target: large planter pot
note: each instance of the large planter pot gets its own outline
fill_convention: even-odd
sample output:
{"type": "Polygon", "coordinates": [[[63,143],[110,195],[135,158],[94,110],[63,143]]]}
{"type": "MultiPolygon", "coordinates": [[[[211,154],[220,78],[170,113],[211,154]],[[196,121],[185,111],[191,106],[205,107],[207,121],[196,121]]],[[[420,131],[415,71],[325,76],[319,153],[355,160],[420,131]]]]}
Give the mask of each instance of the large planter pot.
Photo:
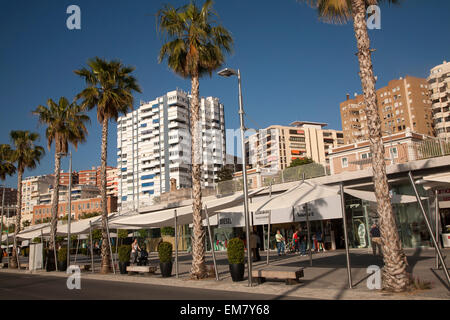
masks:
{"type": "Polygon", "coordinates": [[[171,277],[172,273],[172,262],[167,262],[165,263],[160,263],[160,267],[161,273],[163,278],[166,278],[171,277]]]}
{"type": "Polygon", "coordinates": [[[128,267],[130,263],[128,262],[119,262],[120,275],[121,274],[126,274],[128,273],[126,269],[127,267],[127,265],[128,267]]]}
{"type": "Polygon", "coordinates": [[[244,280],[244,276],[245,266],[244,264],[229,264],[229,268],[230,272],[233,282],[239,282],[244,280]]]}
{"type": "Polygon", "coordinates": [[[442,236],[443,247],[446,248],[450,248],[450,233],[443,233],[442,236]]]}
{"type": "MultiPolygon", "coordinates": [[[[54,255],[49,253],[49,254],[46,255],[46,271],[49,272],[56,271],[56,267],[55,262],[54,255]]],[[[51,253],[53,253],[52,251],[51,253]]]]}
{"type": "Polygon", "coordinates": [[[67,271],[67,261],[62,261],[64,262],[58,261],[58,271],[62,271],[63,272],[67,271]]]}

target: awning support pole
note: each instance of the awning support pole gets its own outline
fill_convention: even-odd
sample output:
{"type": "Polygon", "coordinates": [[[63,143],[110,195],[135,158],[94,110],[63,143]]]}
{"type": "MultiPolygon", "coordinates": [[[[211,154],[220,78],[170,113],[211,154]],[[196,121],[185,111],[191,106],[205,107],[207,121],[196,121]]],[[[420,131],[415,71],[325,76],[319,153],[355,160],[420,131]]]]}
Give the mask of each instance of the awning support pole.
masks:
{"type": "Polygon", "coordinates": [[[344,188],[342,182],[340,185],[341,206],[344,231],[344,236],[346,251],[347,268],[348,278],[349,289],[352,289],[352,280],[351,267],[349,251],[348,239],[348,235],[346,219],[345,205],[345,201],[344,188]]]}
{"type": "Polygon", "coordinates": [[[91,221],[89,221],[90,239],[90,245],[91,261],[91,265],[92,273],[94,273],[94,266],[93,249],[93,245],[92,230],[92,226],[91,221]]]}
{"type": "MultiPolygon", "coordinates": [[[[266,251],[267,249],[267,260],[266,264],[269,265],[269,260],[270,246],[270,242],[271,224],[271,210],[269,210],[268,219],[268,227],[267,242],[267,246],[266,251]]],[[[270,200],[272,193],[272,181],[270,183],[269,198],[270,200]]]]}
{"type": "Polygon", "coordinates": [[[212,241],[212,237],[210,224],[209,217],[207,210],[207,206],[205,206],[205,213],[207,222],[209,237],[211,247],[212,251],[212,255],[215,272],[216,277],[216,281],[219,281],[219,276],[216,262],[214,245],[212,241]]]}
{"type": "MultiPolygon", "coordinates": [[[[309,252],[310,264],[311,268],[313,266],[312,255],[312,246],[311,241],[310,226],[308,209],[308,205],[306,202],[304,206],[305,211],[307,226],[307,244],[309,248],[309,252]]],[[[304,184],[306,176],[304,172],[302,175],[302,181],[304,184]]],[[[301,239],[298,239],[298,241],[301,241],[301,239]]]]}
{"type": "MultiPolygon", "coordinates": [[[[436,188],[435,193],[435,235],[437,244],[440,249],[439,232],[440,215],[439,210],[440,212],[439,204],[438,191],[436,188]]],[[[439,269],[440,267],[439,258],[437,250],[436,249],[435,257],[436,269],[439,269]]]]}
{"type": "MultiPolygon", "coordinates": [[[[41,230],[41,242],[43,245],[43,250],[45,249],[45,245],[43,237],[43,232],[41,228],[40,232],[41,230]]],[[[47,260],[46,258],[43,264],[44,264],[44,271],[46,268],[46,261],[47,263],[46,259],[47,260]]]]}
{"type": "Polygon", "coordinates": [[[442,265],[448,283],[450,286],[450,278],[445,261],[443,258],[441,251],[437,243],[435,236],[433,232],[427,215],[424,208],[415,183],[414,178],[411,171],[409,173],[410,182],[414,190],[415,195],[417,199],[417,203],[418,203],[424,217],[426,224],[427,227],[432,239],[434,245],[436,249],[437,253],[442,265]]]}
{"type": "Polygon", "coordinates": [[[113,269],[113,273],[116,274],[115,265],[115,261],[113,255],[111,244],[110,234],[109,229],[109,221],[108,216],[106,220],[106,225],[108,240],[110,252],[112,265],[113,269]]]}
{"type": "Polygon", "coordinates": [[[175,236],[175,266],[176,278],[179,278],[179,273],[178,254],[178,231],[177,214],[177,210],[174,210],[174,218],[175,236]]]}
{"type": "Polygon", "coordinates": [[[76,264],[77,260],[77,256],[78,252],[80,239],[80,235],[78,235],[77,240],[77,245],[76,249],[75,260],[74,264],[76,264]]]}

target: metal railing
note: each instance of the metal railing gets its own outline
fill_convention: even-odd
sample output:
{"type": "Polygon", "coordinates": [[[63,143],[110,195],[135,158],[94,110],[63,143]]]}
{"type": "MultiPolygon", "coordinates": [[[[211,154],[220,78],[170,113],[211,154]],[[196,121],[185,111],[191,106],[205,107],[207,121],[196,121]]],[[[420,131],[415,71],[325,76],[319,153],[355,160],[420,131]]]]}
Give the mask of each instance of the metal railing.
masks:
{"type": "Polygon", "coordinates": [[[415,142],[411,143],[408,147],[408,161],[422,160],[427,159],[450,155],[450,140],[438,138],[434,139],[431,139],[419,142],[415,142]]]}
{"type": "MultiPolygon", "coordinates": [[[[329,168],[317,163],[308,164],[291,168],[287,168],[271,175],[258,173],[256,177],[252,175],[249,178],[249,189],[254,189],[255,187],[259,187],[291,182],[303,180],[303,174],[305,175],[305,179],[310,179],[330,175],[330,171],[329,168]],[[255,179],[261,179],[261,183],[253,183],[255,179]]],[[[243,190],[243,183],[242,178],[238,180],[234,180],[221,182],[217,183],[217,195],[225,195],[235,193],[243,190]]]]}

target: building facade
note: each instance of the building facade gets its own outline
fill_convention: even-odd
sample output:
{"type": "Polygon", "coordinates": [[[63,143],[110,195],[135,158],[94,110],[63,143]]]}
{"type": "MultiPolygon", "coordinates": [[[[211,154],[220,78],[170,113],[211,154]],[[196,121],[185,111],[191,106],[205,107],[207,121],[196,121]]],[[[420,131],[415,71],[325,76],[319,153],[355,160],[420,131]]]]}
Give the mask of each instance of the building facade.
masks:
{"type": "MultiPolygon", "coordinates": [[[[408,130],[430,136],[434,136],[433,121],[429,85],[426,79],[407,76],[406,77],[390,81],[387,86],[377,90],[378,110],[381,120],[382,135],[390,135],[408,130]]],[[[365,114],[365,109],[364,96],[355,94],[355,98],[351,99],[347,94],[347,100],[341,103],[340,108],[345,144],[367,140],[369,133],[367,118],[365,114]]]]}
{"type": "MultiPolygon", "coordinates": [[[[424,135],[411,132],[403,132],[388,136],[383,137],[385,149],[385,159],[386,165],[401,164],[416,160],[421,157],[421,151],[426,152],[426,145],[420,143],[430,138],[424,135]]],[[[363,141],[346,145],[331,149],[330,160],[330,170],[332,175],[347,172],[357,171],[366,169],[372,166],[372,155],[370,151],[370,145],[369,141],[363,141]]]]}
{"type": "Polygon", "coordinates": [[[250,165],[254,168],[258,167],[263,168],[271,168],[278,171],[289,167],[292,161],[297,159],[310,158],[315,162],[325,166],[329,166],[329,160],[328,153],[330,147],[336,147],[344,144],[343,135],[342,131],[328,129],[324,129],[328,124],[302,121],[297,121],[288,126],[271,126],[252,135],[246,141],[246,149],[250,165]]]}
{"type": "MultiPolygon", "coordinates": [[[[178,89],[168,93],[149,102],[142,102],[138,109],[118,119],[117,131],[118,161],[118,192],[119,204],[134,209],[143,204],[151,204],[154,198],[170,190],[170,180],[175,178],[178,189],[191,188],[191,151],[189,94],[178,89]]],[[[226,159],[224,109],[218,98],[209,97],[200,99],[200,116],[202,129],[203,169],[202,183],[203,187],[212,187],[217,177],[217,173],[225,163],[226,159]]]]}
{"type": "MultiPolygon", "coordinates": [[[[69,185],[70,177],[70,173],[68,172],[63,172],[63,170],[60,174],[60,185],[63,185],[67,186],[69,185]]],[[[73,171],[72,174],[72,185],[74,185],[79,184],[78,173],[79,172],[73,171]]]]}
{"type": "MultiPolygon", "coordinates": [[[[101,189],[101,167],[92,167],[92,170],[83,170],[78,172],[77,175],[78,175],[77,184],[84,185],[88,185],[95,186],[101,189]]],[[[111,196],[116,197],[118,196],[118,169],[115,167],[107,166],[106,170],[107,190],[107,196],[111,196]]]]}
{"type": "Polygon", "coordinates": [[[42,176],[38,176],[28,177],[22,180],[22,209],[21,207],[22,220],[31,222],[33,218],[33,207],[37,205],[41,204],[41,197],[43,194],[47,194],[54,183],[54,175],[44,175],[42,176]]]}
{"type": "MultiPolygon", "coordinates": [[[[79,199],[71,202],[71,214],[73,219],[77,220],[85,214],[90,213],[94,213],[101,212],[101,197],[96,197],[94,198],[79,199]]],[[[33,218],[33,224],[38,224],[51,219],[51,204],[42,204],[34,207],[33,218]]],[[[117,212],[117,197],[107,197],[107,210],[108,214],[112,213],[117,212]]],[[[65,200],[64,202],[59,203],[58,210],[58,218],[62,218],[68,214],[68,204],[65,200]]]]}
{"type": "Polygon", "coordinates": [[[429,78],[428,79],[431,97],[433,118],[436,135],[437,137],[446,139],[450,138],[450,72],[450,62],[443,61],[443,64],[437,66],[431,69],[429,78]]]}

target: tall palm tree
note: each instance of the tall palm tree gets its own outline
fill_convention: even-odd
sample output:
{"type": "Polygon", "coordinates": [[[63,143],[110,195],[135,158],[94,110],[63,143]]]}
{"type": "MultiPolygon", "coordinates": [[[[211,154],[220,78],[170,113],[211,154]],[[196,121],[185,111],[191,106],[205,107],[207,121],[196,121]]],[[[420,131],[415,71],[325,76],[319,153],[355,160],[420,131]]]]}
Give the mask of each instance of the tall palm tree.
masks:
{"type": "Polygon", "coordinates": [[[199,78],[207,74],[212,75],[213,71],[219,68],[225,62],[225,54],[232,51],[233,40],[229,32],[215,20],[216,14],[213,9],[213,0],[207,0],[201,8],[197,7],[194,2],[179,8],[167,5],[157,13],[158,25],[161,33],[165,41],[160,51],[159,58],[160,63],[167,58],[169,67],[177,74],[184,78],[190,78],[191,80],[190,127],[192,144],[191,150],[192,162],[193,206],[193,258],[191,276],[196,279],[205,278],[207,274],[205,262],[205,250],[204,243],[205,233],[203,229],[201,212],[202,208],[201,175],[202,138],[199,114],[199,78]]]}
{"type": "MultiPolygon", "coordinates": [[[[21,228],[22,202],[22,180],[23,174],[26,169],[34,169],[45,154],[45,149],[35,144],[39,139],[39,134],[26,131],[11,131],[10,136],[15,149],[11,152],[11,161],[16,164],[18,176],[17,193],[17,204],[18,202],[15,227],[14,235],[15,239],[21,228]]],[[[17,244],[14,240],[12,259],[10,264],[12,268],[17,268],[17,244]]]]}
{"type": "Polygon", "coordinates": [[[55,144],[55,179],[53,191],[52,202],[51,234],[49,246],[49,250],[55,250],[55,246],[54,241],[56,238],[59,196],[61,156],[68,154],[69,142],[77,149],[78,144],[86,141],[87,132],[86,125],[90,119],[84,112],[81,107],[74,102],[70,103],[65,97],[61,97],[58,103],[54,102],[51,98],[47,102],[47,107],[40,105],[32,112],[39,117],[39,123],[47,126],[46,133],[48,147],[49,151],[54,141],[55,144]]]}
{"type": "Polygon", "coordinates": [[[7,175],[8,176],[12,176],[16,171],[14,164],[11,160],[12,151],[10,145],[6,144],[1,144],[0,147],[0,180],[5,180],[7,175]]]}
{"type": "Polygon", "coordinates": [[[376,80],[374,76],[371,55],[370,41],[367,28],[366,13],[368,6],[377,5],[383,2],[398,4],[399,0],[302,0],[307,2],[318,10],[319,17],[327,22],[342,23],[353,20],[354,29],[358,51],[357,55],[360,69],[360,75],[365,102],[365,111],[368,121],[370,146],[372,155],[372,161],[374,188],[377,201],[378,213],[380,217],[380,226],[384,264],[383,273],[383,287],[388,290],[397,291],[402,291],[406,290],[410,282],[408,274],[406,270],[407,262],[398,232],[395,218],[390,201],[388,180],[386,175],[385,150],[382,138],[381,121],[378,112],[378,105],[375,87],[376,80]]]}
{"type": "Polygon", "coordinates": [[[134,101],[133,92],[142,92],[135,78],[131,74],[136,68],[125,66],[119,61],[107,61],[97,57],[88,61],[88,68],[83,68],[74,72],[85,80],[87,87],[75,97],[82,100],[82,107],[89,110],[97,107],[97,118],[102,127],[101,164],[101,186],[102,208],[102,256],[101,273],[110,273],[110,250],[107,231],[107,221],[108,217],[107,208],[106,183],[107,149],[108,126],[110,120],[117,120],[120,115],[132,110],[134,101]]]}
{"type": "MultiPolygon", "coordinates": [[[[0,147],[0,180],[5,180],[7,175],[8,176],[12,176],[16,172],[16,168],[12,162],[11,163],[11,159],[12,151],[10,145],[5,144],[1,144],[0,147]]],[[[1,242],[1,238],[3,234],[3,209],[2,207],[2,212],[0,224],[1,224],[0,237],[0,244],[1,242]]],[[[4,188],[2,192],[5,192],[4,188]]]]}

